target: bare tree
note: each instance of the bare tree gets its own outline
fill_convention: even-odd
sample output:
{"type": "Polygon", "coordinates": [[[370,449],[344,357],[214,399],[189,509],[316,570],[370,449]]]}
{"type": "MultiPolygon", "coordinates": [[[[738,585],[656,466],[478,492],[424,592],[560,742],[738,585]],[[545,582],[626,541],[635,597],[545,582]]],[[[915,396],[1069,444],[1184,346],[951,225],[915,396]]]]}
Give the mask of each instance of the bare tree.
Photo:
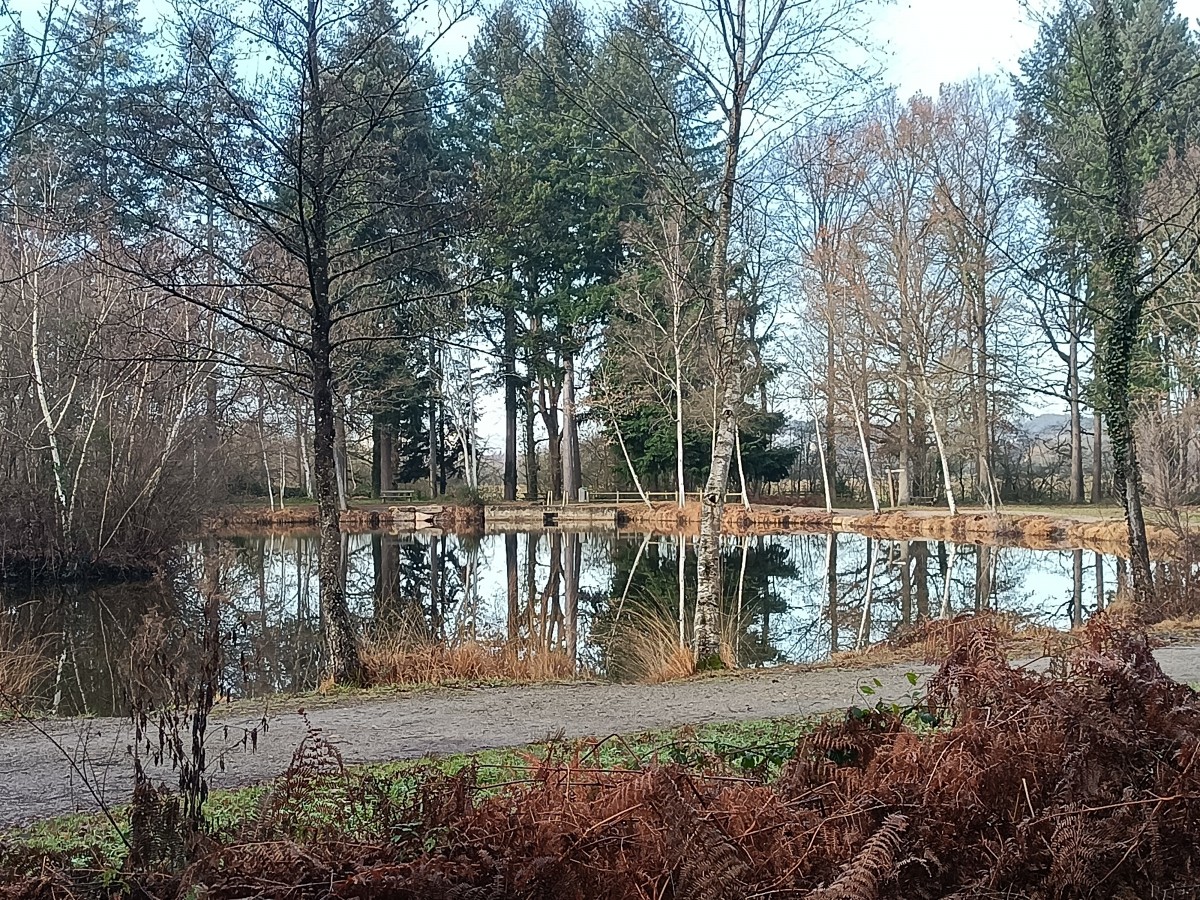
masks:
{"type": "Polygon", "coordinates": [[[737,429],[737,411],[743,397],[745,368],[748,356],[745,333],[746,313],[744,298],[732,285],[736,249],[733,245],[739,188],[746,180],[745,166],[753,155],[756,134],[761,136],[781,104],[793,106],[803,98],[802,116],[821,112],[836,102],[839,85],[831,75],[847,71],[841,52],[856,41],[861,5],[857,0],[707,0],[683,13],[683,37],[672,34],[656,35],[701,82],[719,109],[721,159],[706,222],[712,241],[707,296],[713,343],[713,386],[718,408],[709,474],[702,496],[701,529],[697,547],[698,590],[693,638],[696,658],[702,665],[718,657],[721,590],[719,536],[737,429]]]}
{"type": "MultiPolygon", "coordinates": [[[[268,342],[284,346],[305,362],[314,418],[313,464],[321,530],[319,573],[329,675],[338,682],[362,681],[355,631],[340,580],[339,514],[344,488],[339,473],[338,363],[350,347],[390,336],[379,324],[387,310],[437,289],[439,280],[432,252],[442,238],[448,210],[430,184],[436,170],[420,135],[428,130],[434,99],[428,49],[409,36],[426,6],[417,0],[398,14],[384,3],[273,0],[246,17],[217,6],[181,12],[179,32],[184,62],[170,100],[162,110],[173,145],[163,172],[181,190],[204,198],[247,231],[251,248],[219,253],[219,273],[227,283],[247,286],[269,298],[280,314],[268,320],[248,316],[235,305],[215,303],[204,285],[179,282],[180,264],[140,266],[155,282],[268,342]],[[194,84],[217,89],[231,110],[229,130],[239,146],[231,148],[228,133],[218,142],[189,102],[194,84]],[[272,60],[274,70],[251,81],[237,75],[230,54],[249,50],[272,60]],[[392,163],[397,153],[410,153],[407,166],[399,169],[392,163]]],[[[182,259],[206,250],[191,229],[174,227],[170,236],[182,259]]]]}

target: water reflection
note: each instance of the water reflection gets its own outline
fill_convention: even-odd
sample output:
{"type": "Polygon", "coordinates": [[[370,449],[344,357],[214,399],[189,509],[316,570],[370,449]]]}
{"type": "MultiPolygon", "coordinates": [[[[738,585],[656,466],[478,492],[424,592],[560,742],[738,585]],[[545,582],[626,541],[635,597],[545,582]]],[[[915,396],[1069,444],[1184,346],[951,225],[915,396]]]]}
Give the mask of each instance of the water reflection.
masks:
{"type": "MultiPolygon", "coordinates": [[[[677,535],[552,532],[467,536],[434,533],[344,535],[342,550],[346,595],[353,615],[364,629],[398,630],[417,639],[435,642],[504,639],[523,654],[562,653],[581,670],[617,678],[632,676],[612,637],[620,630],[659,621],[683,645],[688,641],[695,587],[695,557],[691,539],[677,535]]],[[[741,666],[811,661],[884,639],[928,617],[994,609],[1060,628],[1077,624],[1108,601],[1123,575],[1116,560],[1089,552],[985,547],[938,542],[881,540],[845,534],[727,539],[722,556],[727,653],[741,666]]],[[[199,629],[205,596],[218,598],[224,663],[222,691],[230,697],[253,697],[312,689],[319,680],[322,649],[315,536],[301,534],[209,539],[183,547],[174,580],[131,584],[2,589],[4,605],[20,632],[39,637],[50,665],[41,699],[60,713],[110,713],[124,709],[130,642],[145,615],[153,613],[199,629]]]]}

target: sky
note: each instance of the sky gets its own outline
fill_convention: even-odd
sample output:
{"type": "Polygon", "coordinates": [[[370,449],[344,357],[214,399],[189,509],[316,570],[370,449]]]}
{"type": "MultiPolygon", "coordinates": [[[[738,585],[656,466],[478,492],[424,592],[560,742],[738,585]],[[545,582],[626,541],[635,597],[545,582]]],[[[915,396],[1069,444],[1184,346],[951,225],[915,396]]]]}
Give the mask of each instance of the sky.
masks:
{"type": "MultiPolygon", "coordinates": [[[[894,86],[902,100],[918,92],[935,97],[941,85],[979,75],[1004,75],[1016,71],[1021,54],[1033,45],[1038,30],[1031,12],[1057,5],[1057,0],[881,0],[871,12],[870,43],[878,49],[884,80],[894,86]]],[[[487,396],[480,425],[483,437],[492,450],[502,447],[503,425],[502,395],[487,396]]],[[[476,23],[466,24],[444,42],[444,55],[458,55],[468,46],[476,23]]],[[[1178,12],[1189,19],[1194,28],[1200,19],[1200,0],[1174,0],[1178,12]]],[[[160,13],[167,8],[165,0],[142,0],[140,10],[151,28],[160,13]]],[[[16,0],[14,6],[26,15],[44,9],[46,0],[16,0]]],[[[596,5],[611,6],[607,0],[592,0],[596,5]]]]}
{"type": "MultiPolygon", "coordinates": [[[[875,12],[873,33],[874,41],[887,53],[884,61],[887,80],[895,84],[902,99],[919,91],[931,96],[936,94],[940,85],[961,80],[979,74],[1015,72],[1021,54],[1034,43],[1037,29],[1026,6],[1035,11],[1045,7],[1036,0],[896,0],[875,12]]],[[[1200,0],[1176,0],[1176,10],[1195,26],[1200,17],[1200,0]]]]}

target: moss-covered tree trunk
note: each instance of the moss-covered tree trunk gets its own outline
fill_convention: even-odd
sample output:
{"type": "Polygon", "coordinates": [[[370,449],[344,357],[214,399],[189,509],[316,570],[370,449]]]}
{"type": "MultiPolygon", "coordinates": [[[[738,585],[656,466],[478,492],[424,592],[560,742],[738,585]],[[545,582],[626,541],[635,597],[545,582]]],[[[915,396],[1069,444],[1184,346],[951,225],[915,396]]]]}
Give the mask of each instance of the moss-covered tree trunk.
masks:
{"type": "Polygon", "coordinates": [[[1130,552],[1130,565],[1135,599],[1143,606],[1151,599],[1153,587],[1142,501],[1131,392],[1133,354],[1139,338],[1144,298],[1139,290],[1138,239],[1135,200],[1136,191],[1130,160],[1135,131],[1120,88],[1128,81],[1122,62],[1116,10],[1110,0],[1100,0],[1097,7],[1100,44],[1099,72],[1096,84],[1105,140],[1105,179],[1111,211],[1103,252],[1103,262],[1108,281],[1110,309],[1101,330],[1100,368],[1105,387],[1105,409],[1114,463],[1114,480],[1124,508],[1130,552]]]}

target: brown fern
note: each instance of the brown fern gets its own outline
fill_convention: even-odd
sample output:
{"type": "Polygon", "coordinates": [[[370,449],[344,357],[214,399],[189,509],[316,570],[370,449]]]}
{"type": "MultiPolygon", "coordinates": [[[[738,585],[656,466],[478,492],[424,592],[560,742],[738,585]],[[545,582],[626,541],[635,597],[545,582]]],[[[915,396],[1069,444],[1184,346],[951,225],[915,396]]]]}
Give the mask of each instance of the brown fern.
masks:
{"type": "Polygon", "coordinates": [[[844,868],[835,881],[827,887],[818,889],[807,894],[810,900],[876,900],[880,895],[881,886],[894,875],[896,858],[901,849],[903,835],[910,821],[901,814],[891,814],[885,818],[881,825],[868,839],[862,848],[844,868]]]}

